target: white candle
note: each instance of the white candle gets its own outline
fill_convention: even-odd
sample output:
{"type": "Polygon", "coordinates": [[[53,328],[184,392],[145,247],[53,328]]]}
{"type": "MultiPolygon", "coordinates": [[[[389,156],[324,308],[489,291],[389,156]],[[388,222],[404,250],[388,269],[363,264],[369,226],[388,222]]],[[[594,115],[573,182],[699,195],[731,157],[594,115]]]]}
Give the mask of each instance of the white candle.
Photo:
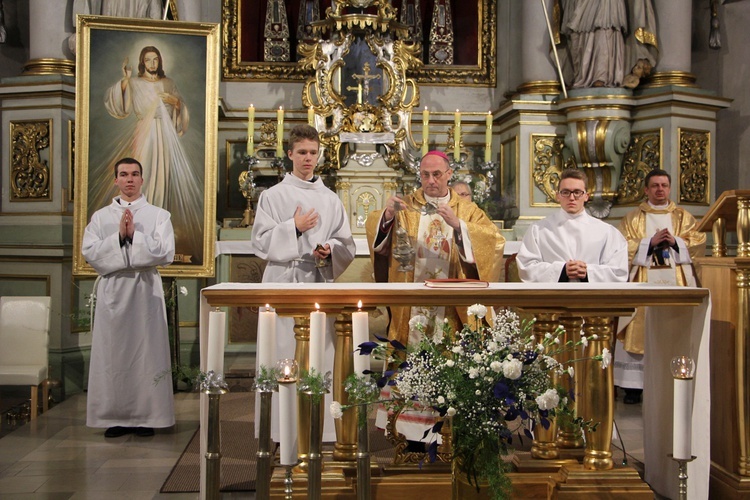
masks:
{"type": "Polygon", "coordinates": [[[213,371],[216,373],[223,373],[224,355],[225,328],[226,320],[226,313],[222,311],[211,311],[209,314],[209,326],[208,335],[207,358],[206,371],[213,371]]]}
{"type": "Polygon", "coordinates": [[[692,400],[692,379],[674,378],[674,385],[673,428],[673,457],[676,459],[682,459],[687,460],[691,458],[691,453],[692,449],[691,444],[692,400]]]}
{"type": "Polygon", "coordinates": [[[425,106],[423,111],[422,122],[422,138],[421,155],[424,156],[428,153],[429,141],[429,119],[430,113],[427,107],[425,106]]]}
{"type": "MultiPolygon", "coordinates": [[[[310,317],[309,352],[309,369],[311,372],[314,368],[319,375],[324,373],[324,366],[325,335],[326,329],[326,313],[318,310],[311,312],[310,317]]],[[[315,308],[319,308],[318,303],[315,308]]]]}
{"type": "Polygon", "coordinates": [[[254,125],[255,109],[252,103],[248,108],[248,128],[247,151],[247,155],[252,156],[254,155],[254,125]]]}
{"type": "Polygon", "coordinates": [[[454,158],[456,161],[460,161],[460,150],[461,128],[461,112],[457,109],[454,116],[454,158]]]}
{"type": "Polygon", "coordinates": [[[283,157],[284,155],[283,145],[284,125],[284,113],[283,106],[280,106],[277,112],[277,138],[276,157],[283,157]]]}
{"type": "Polygon", "coordinates": [[[280,461],[281,465],[295,465],[297,462],[297,399],[296,395],[297,383],[279,383],[279,419],[280,441],[280,461]]]}
{"type": "Polygon", "coordinates": [[[257,338],[257,354],[259,362],[258,366],[272,369],[276,363],[276,327],[277,313],[267,305],[259,311],[257,338]]]}
{"type": "MultiPolygon", "coordinates": [[[[352,313],[352,324],[354,360],[354,373],[361,376],[364,370],[370,370],[370,357],[361,355],[358,351],[360,344],[369,341],[369,314],[360,310],[356,312],[352,313]]],[[[361,308],[362,304],[360,300],[357,308],[361,308]]]]}
{"type": "Polygon", "coordinates": [[[486,144],[484,160],[486,164],[491,161],[491,152],[493,119],[491,111],[488,110],[486,120],[486,131],[485,144],[486,144]]]}
{"type": "Polygon", "coordinates": [[[314,110],[312,106],[308,107],[308,124],[313,127],[315,126],[315,115],[314,110]]]}

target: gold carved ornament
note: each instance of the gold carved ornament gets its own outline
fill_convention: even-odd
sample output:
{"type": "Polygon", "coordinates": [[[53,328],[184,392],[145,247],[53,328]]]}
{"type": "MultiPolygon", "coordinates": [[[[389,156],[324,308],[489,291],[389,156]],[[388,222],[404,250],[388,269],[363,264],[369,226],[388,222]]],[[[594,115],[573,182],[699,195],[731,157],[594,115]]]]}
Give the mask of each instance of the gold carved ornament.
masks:
{"type": "Polygon", "coordinates": [[[688,203],[709,204],[709,180],[710,176],[709,155],[710,133],[706,131],[685,130],[681,129],[679,135],[680,154],[679,173],[679,186],[680,190],[679,199],[680,203],[688,203]]]}
{"type": "Polygon", "coordinates": [[[564,147],[564,137],[536,136],[532,136],[532,176],[535,186],[545,194],[547,203],[555,202],[556,198],[556,191],[559,181],[562,172],[566,167],[562,151],[564,147]]]}
{"type": "Polygon", "coordinates": [[[650,171],[661,167],[661,158],[660,154],[661,144],[660,132],[656,131],[631,136],[631,141],[625,153],[622,166],[622,170],[617,193],[617,200],[619,205],[638,203],[644,196],[643,184],[645,177],[650,171]]]}
{"type": "Polygon", "coordinates": [[[28,200],[51,200],[50,185],[50,169],[47,161],[40,158],[39,151],[50,147],[50,121],[24,123],[11,122],[11,147],[12,151],[11,168],[11,201],[28,200]]]}

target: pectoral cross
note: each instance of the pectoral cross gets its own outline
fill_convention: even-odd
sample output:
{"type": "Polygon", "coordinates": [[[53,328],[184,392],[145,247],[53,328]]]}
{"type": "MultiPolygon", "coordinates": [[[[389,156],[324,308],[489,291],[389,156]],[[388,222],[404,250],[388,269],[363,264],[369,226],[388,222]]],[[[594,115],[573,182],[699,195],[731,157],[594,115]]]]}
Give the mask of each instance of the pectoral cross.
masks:
{"type": "Polygon", "coordinates": [[[368,101],[370,88],[370,80],[380,79],[382,75],[371,75],[369,62],[365,62],[363,66],[363,74],[353,74],[351,77],[358,81],[358,85],[362,88],[358,103],[362,103],[364,99],[364,101],[368,101]]]}

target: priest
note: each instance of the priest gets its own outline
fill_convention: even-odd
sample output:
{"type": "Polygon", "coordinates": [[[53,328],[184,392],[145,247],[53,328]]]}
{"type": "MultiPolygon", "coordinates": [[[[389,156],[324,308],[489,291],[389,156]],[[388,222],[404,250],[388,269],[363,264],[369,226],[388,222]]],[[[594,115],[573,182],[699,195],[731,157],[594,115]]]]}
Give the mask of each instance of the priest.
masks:
{"type": "Polygon", "coordinates": [[[526,233],[516,259],[520,277],[525,282],[627,282],[627,245],[624,238],[616,228],[591,216],[585,210],[584,205],[588,198],[586,173],[577,169],[567,169],[561,173],[556,199],[561,204],[561,209],[530,227],[526,233]]]}
{"type": "MultiPolygon", "coordinates": [[[[653,169],[644,179],[644,190],[647,200],[627,214],[620,223],[619,229],[627,240],[630,269],[630,281],[677,286],[697,286],[697,279],[692,263],[693,259],[705,253],[706,235],[696,230],[697,222],[693,216],[670,200],[671,186],[671,176],[665,170],[653,169]]],[[[625,390],[624,403],[635,404],[641,401],[641,394],[643,387],[644,321],[644,310],[640,308],[627,329],[619,333],[615,349],[614,374],[615,384],[625,390]]]]}

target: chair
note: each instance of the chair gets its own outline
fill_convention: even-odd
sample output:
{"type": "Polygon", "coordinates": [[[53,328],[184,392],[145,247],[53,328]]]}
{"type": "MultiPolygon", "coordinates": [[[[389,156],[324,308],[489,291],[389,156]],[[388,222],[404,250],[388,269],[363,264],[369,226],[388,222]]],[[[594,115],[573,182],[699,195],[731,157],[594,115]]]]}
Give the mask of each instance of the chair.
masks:
{"type": "Polygon", "coordinates": [[[37,419],[38,393],[39,385],[43,385],[43,412],[48,409],[49,391],[47,382],[48,372],[48,353],[50,322],[51,298],[40,296],[0,297],[0,386],[31,386],[31,420],[37,419]]]}

